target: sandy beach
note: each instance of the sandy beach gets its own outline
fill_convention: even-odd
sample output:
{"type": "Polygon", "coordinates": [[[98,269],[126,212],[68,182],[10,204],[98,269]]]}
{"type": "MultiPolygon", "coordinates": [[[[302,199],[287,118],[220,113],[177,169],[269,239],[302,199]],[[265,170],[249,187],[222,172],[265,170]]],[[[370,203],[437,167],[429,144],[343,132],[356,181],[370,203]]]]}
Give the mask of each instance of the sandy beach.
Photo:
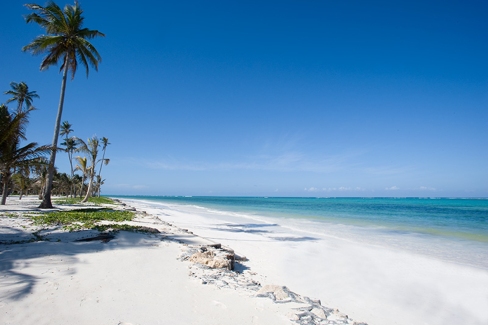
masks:
{"type": "MultiPolygon", "coordinates": [[[[137,209],[137,216],[130,224],[155,229],[160,232],[144,233],[119,231],[111,241],[76,241],[99,235],[96,231],[91,230],[68,232],[57,226],[42,228],[33,225],[29,218],[22,218],[19,213],[35,212],[38,201],[33,198],[25,198],[20,201],[15,197],[10,197],[6,205],[1,207],[0,248],[1,281],[0,292],[0,323],[5,324],[242,324],[291,324],[301,319],[301,323],[340,324],[361,324],[329,306],[322,306],[321,302],[288,290],[284,283],[276,283],[268,281],[267,275],[255,272],[253,265],[261,261],[250,255],[248,263],[242,256],[235,263],[237,272],[221,269],[214,269],[191,263],[188,257],[205,247],[215,246],[215,240],[199,236],[186,229],[174,225],[147,211],[142,212],[139,205],[130,203],[137,209]]],[[[72,206],[62,206],[61,209],[72,209],[72,206]]],[[[117,207],[132,210],[130,206],[117,207]]]]}
{"type": "Polygon", "coordinates": [[[209,209],[193,206],[124,199],[127,203],[156,215],[162,219],[233,248],[239,253],[251,257],[247,265],[251,270],[266,276],[267,283],[284,284],[294,291],[304,295],[321,299],[323,305],[339,309],[354,319],[377,325],[390,325],[429,324],[433,325],[454,324],[464,324],[483,325],[488,323],[488,271],[482,267],[475,267],[379,244],[370,244],[356,241],[352,238],[324,234],[297,229],[283,219],[276,225],[269,220],[209,209]]]}
{"type": "MultiPolygon", "coordinates": [[[[141,200],[123,199],[108,207],[136,212],[136,219],[123,223],[152,230],[148,232],[117,231],[113,239],[82,241],[101,235],[97,230],[65,231],[60,226],[40,227],[22,215],[37,211],[38,200],[32,197],[21,199],[10,197],[0,211],[0,263],[1,267],[0,318],[2,324],[192,324],[370,324],[378,325],[440,324],[461,324],[484,325],[488,320],[488,274],[486,270],[374,245],[359,244],[346,238],[323,236],[309,237],[286,226],[275,224],[193,206],[174,205],[141,200]],[[227,256],[230,251],[234,270],[229,270],[227,256]]],[[[76,209],[81,206],[59,205],[60,210],[76,209]]]]}

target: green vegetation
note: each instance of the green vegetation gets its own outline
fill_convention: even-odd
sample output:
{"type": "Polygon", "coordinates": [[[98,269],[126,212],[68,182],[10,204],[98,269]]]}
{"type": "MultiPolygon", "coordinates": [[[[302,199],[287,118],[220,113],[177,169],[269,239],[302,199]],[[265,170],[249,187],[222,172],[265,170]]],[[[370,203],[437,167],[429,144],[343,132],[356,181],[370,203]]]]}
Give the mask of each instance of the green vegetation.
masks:
{"type": "Polygon", "coordinates": [[[29,177],[30,170],[43,164],[42,156],[52,150],[49,146],[39,146],[35,141],[27,144],[21,143],[22,140],[26,140],[25,131],[28,120],[28,114],[35,109],[31,106],[23,111],[21,103],[19,103],[20,110],[15,113],[9,112],[8,108],[5,104],[0,105],[0,175],[2,186],[2,195],[0,204],[5,205],[7,196],[12,182],[12,175],[17,174],[14,178],[15,182],[19,187],[20,199],[27,186],[27,180],[29,177]]]}
{"type": "MultiPolygon", "coordinates": [[[[91,165],[88,169],[88,173],[89,183],[88,187],[87,192],[82,202],[86,202],[93,194],[93,189],[96,167],[99,162],[102,164],[108,164],[110,160],[105,158],[97,160],[100,145],[100,141],[96,135],[91,138],[86,142],[78,138],[77,140],[80,146],[78,147],[77,151],[85,152],[90,158],[91,165]]],[[[104,145],[103,149],[104,151],[103,155],[105,155],[106,146],[108,145],[108,138],[102,138],[104,145]]],[[[99,173],[100,180],[96,184],[101,185],[102,181],[99,173]]]]}
{"type": "Polygon", "coordinates": [[[159,233],[158,229],[148,227],[140,226],[136,226],[124,224],[106,224],[102,225],[98,225],[93,228],[101,232],[109,230],[116,231],[131,231],[136,232],[155,233],[159,233]]]}
{"type": "Polygon", "coordinates": [[[70,231],[81,229],[97,229],[97,223],[103,221],[111,221],[118,222],[129,221],[133,219],[136,213],[129,211],[121,211],[106,209],[100,209],[96,210],[90,209],[78,209],[80,210],[66,211],[60,211],[35,215],[30,216],[36,225],[62,225],[70,231]]]}
{"type": "MultiPolygon", "coordinates": [[[[77,198],[65,198],[53,200],[57,204],[64,205],[81,204],[83,198],[79,197],[77,198]]],[[[114,204],[113,200],[107,197],[90,197],[87,202],[93,203],[97,205],[104,204],[114,204]]]]}

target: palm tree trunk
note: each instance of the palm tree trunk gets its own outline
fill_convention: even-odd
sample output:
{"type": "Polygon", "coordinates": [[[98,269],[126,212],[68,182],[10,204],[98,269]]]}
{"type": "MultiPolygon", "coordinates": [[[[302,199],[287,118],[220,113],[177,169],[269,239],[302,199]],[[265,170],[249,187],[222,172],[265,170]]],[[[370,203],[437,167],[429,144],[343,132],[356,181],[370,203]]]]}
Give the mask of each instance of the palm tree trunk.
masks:
{"type": "Polygon", "coordinates": [[[81,201],[82,203],[86,202],[91,195],[92,188],[94,176],[93,172],[92,175],[91,174],[90,179],[87,191],[85,198],[81,201]]]}
{"type": "Polygon", "coordinates": [[[84,184],[85,179],[85,175],[83,174],[82,180],[80,188],[80,197],[82,196],[84,184]]]}
{"type": "Polygon", "coordinates": [[[100,197],[101,182],[102,180],[101,172],[104,162],[105,158],[104,160],[106,149],[106,145],[103,150],[103,153],[101,163],[100,165],[99,174],[98,174],[100,178],[100,185],[98,189],[98,197],[100,197]]]}
{"type": "Polygon", "coordinates": [[[66,84],[68,68],[68,61],[67,63],[68,55],[65,56],[64,65],[63,76],[62,81],[60,98],[56,120],[52,145],[52,149],[49,162],[48,169],[48,178],[43,199],[39,207],[42,209],[53,208],[51,200],[51,192],[55,167],[55,162],[60,125],[61,121],[64,102],[66,84]]]}
{"type": "Polygon", "coordinates": [[[5,205],[6,203],[6,199],[8,195],[8,185],[10,180],[10,176],[8,175],[3,175],[2,179],[3,187],[2,196],[0,205],[5,205]]]}
{"type": "MultiPolygon", "coordinates": [[[[73,192],[75,192],[75,187],[73,179],[74,179],[74,173],[72,161],[72,152],[68,152],[69,160],[70,160],[71,174],[71,180],[72,182],[70,188],[70,196],[73,197],[73,192]]],[[[75,196],[76,198],[76,193],[75,196]]]]}

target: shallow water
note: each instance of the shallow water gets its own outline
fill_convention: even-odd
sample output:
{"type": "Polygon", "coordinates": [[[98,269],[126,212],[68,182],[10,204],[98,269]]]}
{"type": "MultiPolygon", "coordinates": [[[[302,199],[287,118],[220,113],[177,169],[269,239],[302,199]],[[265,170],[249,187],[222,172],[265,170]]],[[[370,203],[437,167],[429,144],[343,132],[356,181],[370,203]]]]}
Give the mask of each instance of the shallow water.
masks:
{"type": "Polygon", "coordinates": [[[334,236],[367,243],[395,248],[434,257],[451,262],[488,269],[488,199],[408,198],[300,198],[226,197],[193,197],[125,196],[125,198],[140,199],[156,203],[175,204],[191,209],[198,208],[217,217],[236,218],[237,223],[248,218],[249,222],[244,222],[242,227],[237,227],[233,230],[265,234],[291,232],[295,236],[274,237],[300,240],[317,240],[324,236],[334,236]]]}

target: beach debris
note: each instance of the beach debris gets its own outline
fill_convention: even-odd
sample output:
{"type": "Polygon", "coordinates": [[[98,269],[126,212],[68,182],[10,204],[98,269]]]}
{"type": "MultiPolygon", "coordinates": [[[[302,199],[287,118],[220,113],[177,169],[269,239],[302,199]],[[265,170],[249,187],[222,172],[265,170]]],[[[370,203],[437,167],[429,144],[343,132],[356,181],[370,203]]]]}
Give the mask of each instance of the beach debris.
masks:
{"type": "Polygon", "coordinates": [[[194,263],[198,263],[204,265],[205,265],[211,268],[225,268],[230,270],[231,268],[231,263],[228,259],[217,258],[213,252],[211,251],[207,251],[205,252],[198,252],[192,255],[189,260],[194,263]]]}
{"type": "Polygon", "coordinates": [[[223,269],[232,270],[234,269],[235,255],[234,251],[229,248],[223,248],[219,243],[214,245],[209,245],[201,246],[197,248],[193,248],[189,250],[183,259],[195,263],[206,266],[213,269],[223,269]]]}
{"type": "Polygon", "coordinates": [[[189,276],[203,284],[208,285],[214,285],[221,289],[229,289],[238,291],[249,294],[251,296],[271,299],[275,303],[292,303],[293,307],[298,303],[298,308],[292,308],[288,316],[291,322],[302,325],[368,325],[365,323],[359,323],[354,321],[345,314],[336,309],[330,308],[322,305],[320,300],[302,296],[292,291],[285,286],[269,284],[265,285],[261,285],[262,279],[258,274],[247,269],[242,272],[237,272],[229,269],[224,262],[222,267],[212,267],[220,264],[216,263],[217,256],[223,256],[223,259],[229,261],[233,258],[234,263],[240,263],[241,259],[230,248],[222,247],[219,243],[214,245],[196,246],[190,245],[182,247],[183,251],[179,258],[182,261],[187,261],[194,262],[189,265],[189,276]]]}
{"type": "Polygon", "coordinates": [[[257,297],[268,297],[274,301],[275,302],[286,302],[297,301],[297,298],[295,294],[289,290],[286,286],[270,285],[266,285],[261,288],[260,289],[256,294],[257,297]]]}
{"type": "MultiPolygon", "coordinates": [[[[308,298],[308,300],[314,304],[305,307],[295,308],[295,310],[287,315],[293,321],[298,324],[305,325],[314,325],[318,324],[331,325],[367,325],[367,323],[359,323],[354,321],[345,314],[338,311],[340,310],[330,308],[323,306],[319,303],[314,302],[308,298]]],[[[302,297],[302,299],[307,300],[307,297],[302,297]]]]}
{"type": "Polygon", "coordinates": [[[182,261],[190,261],[195,262],[189,265],[189,276],[194,278],[203,284],[212,284],[216,286],[220,289],[224,288],[246,292],[253,296],[261,287],[260,282],[254,279],[255,273],[245,269],[241,274],[233,270],[236,264],[234,251],[219,244],[212,244],[214,245],[196,246],[189,245],[181,248],[184,249],[179,259],[182,261]],[[230,265],[232,268],[227,267],[219,268],[212,268],[209,264],[192,261],[192,256],[195,261],[197,256],[213,256],[212,259],[222,259],[228,262],[224,266],[230,265]]]}

